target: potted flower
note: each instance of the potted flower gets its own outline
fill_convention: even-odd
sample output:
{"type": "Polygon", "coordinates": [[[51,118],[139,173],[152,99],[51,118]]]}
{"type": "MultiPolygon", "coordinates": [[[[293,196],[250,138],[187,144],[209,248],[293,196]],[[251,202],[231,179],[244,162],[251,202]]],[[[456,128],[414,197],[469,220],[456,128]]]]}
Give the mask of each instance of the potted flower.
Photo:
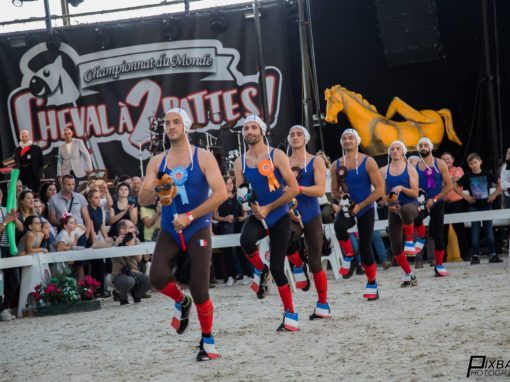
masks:
{"type": "Polygon", "coordinates": [[[95,279],[88,275],[78,283],[78,291],[80,295],[82,301],[85,300],[91,300],[93,299],[96,292],[99,288],[101,285],[101,283],[95,279]]]}
{"type": "Polygon", "coordinates": [[[100,302],[97,300],[92,300],[95,291],[101,284],[96,280],[88,276],[78,284],[75,279],[71,275],[71,271],[68,267],[64,267],[61,271],[56,272],[54,276],[45,280],[43,283],[36,286],[32,295],[36,301],[36,307],[35,314],[39,316],[59,314],[94,310],[100,309],[100,302]]]}

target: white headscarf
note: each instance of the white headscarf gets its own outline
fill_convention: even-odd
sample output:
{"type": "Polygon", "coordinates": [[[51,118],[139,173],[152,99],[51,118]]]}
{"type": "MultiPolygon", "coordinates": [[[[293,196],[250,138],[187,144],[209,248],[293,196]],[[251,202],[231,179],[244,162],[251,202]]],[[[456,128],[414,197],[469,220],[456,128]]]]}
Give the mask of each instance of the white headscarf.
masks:
{"type": "MultiPolygon", "coordinates": [[[[416,146],[417,152],[418,150],[418,155],[421,160],[424,164],[427,169],[431,169],[430,168],[425,162],[419,151],[419,147],[418,149],[420,143],[425,143],[429,145],[431,153],[433,149],[433,145],[430,139],[426,137],[422,137],[418,142],[418,143],[416,146]]],[[[434,170],[435,169],[438,173],[439,171],[435,164],[435,160],[433,163],[434,170]]]]}
{"type": "MultiPolygon", "coordinates": [[[[178,114],[181,118],[184,126],[184,131],[185,133],[189,133],[192,123],[191,119],[188,114],[184,109],[180,108],[172,108],[167,112],[165,116],[169,114],[170,113],[174,113],[178,114]]],[[[193,170],[193,157],[190,144],[189,143],[188,139],[186,139],[187,144],[190,157],[191,165],[191,170],[193,170]]]]}
{"type": "Polygon", "coordinates": [[[287,147],[287,156],[289,156],[289,152],[291,147],[290,145],[291,139],[291,131],[294,129],[298,129],[302,131],[304,135],[305,145],[303,146],[304,154],[304,171],[307,172],[306,167],[307,160],[306,155],[306,144],[309,142],[310,138],[310,134],[306,128],[304,126],[300,125],[294,125],[289,129],[289,133],[287,139],[289,144],[287,147]]]}
{"type": "MultiPolygon", "coordinates": [[[[265,122],[258,116],[254,114],[252,114],[244,118],[243,128],[248,122],[254,122],[258,124],[261,130],[266,144],[267,150],[268,160],[269,158],[274,170],[274,164],[271,158],[269,150],[269,143],[267,140],[266,136],[267,126],[265,122]]],[[[246,164],[246,154],[247,150],[246,148],[246,144],[243,139],[244,152],[243,159],[243,173],[245,172],[246,164]]]]}
{"type": "Polygon", "coordinates": [[[404,160],[407,161],[407,157],[406,156],[407,152],[407,148],[405,144],[401,141],[399,140],[395,140],[389,145],[388,150],[388,157],[387,164],[388,162],[387,169],[385,178],[385,180],[389,171],[391,156],[390,157],[391,147],[395,144],[397,144],[401,146],[402,147],[403,155],[404,160]]]}
{"type": "MultiPolygon", "coordinates": [[[[340,141],[341,142],[344,135],[350,134],[355,136],[357,144],[356,151],[355,159],[356,165],[356,174],[358,174],[358,149],[361,142],[361,138],[356,130],[351,128],[347,128],[349,129],[344,130],[341,136],[340,141]]],[[[346,160],[345,151],[342,145],[342,154],[344,161],[344,167],[346,160]]]]}

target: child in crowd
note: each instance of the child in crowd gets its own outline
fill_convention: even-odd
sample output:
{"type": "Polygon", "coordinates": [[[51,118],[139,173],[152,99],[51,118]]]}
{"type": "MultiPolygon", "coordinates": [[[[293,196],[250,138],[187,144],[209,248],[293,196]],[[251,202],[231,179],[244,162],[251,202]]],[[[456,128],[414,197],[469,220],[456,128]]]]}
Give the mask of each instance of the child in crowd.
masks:
{"type": "MultiPolygon", "coordinates": [[[[470,153],[466,159],[471,171],[466,172],[458,182],[462,186],[464,190],[469,191],[469,195],[465,194],[456,187],[456,192],[466,200],[469,204],[468,212],[483,211],[487,211],[492,209],[491,204],[501,192],[501,186],[497,176],[490,172],[481,168],[483,162],[478,153],[470,153]],[[493,183],[497,186],[493,193],[489,192],[493,183]]],[[[492,220],[483,221],[483,226],[489,251],[489,263],[495,263],[503,262],[496,253],[494,235],[492,225],[492,220]]],[[[471,259],[471,265],[480,264],[479,257],[480,253],[479,245],[480,241],[480,233],[481,221],[471,222],[471,233],[472,249],[473,255],[471,259]]]]}

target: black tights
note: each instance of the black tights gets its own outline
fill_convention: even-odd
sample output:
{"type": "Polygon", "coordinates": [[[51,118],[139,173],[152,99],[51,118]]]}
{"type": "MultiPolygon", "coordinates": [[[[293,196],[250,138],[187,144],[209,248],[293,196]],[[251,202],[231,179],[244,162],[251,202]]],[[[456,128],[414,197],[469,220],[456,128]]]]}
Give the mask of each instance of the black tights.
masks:
{"type": "MultiPolygon", "coordinates": [[[[370,267],[374,262],[374,257],[372,249],[372,238],[374,226],[375,214],[374,209],[369,209],[360,217],[356,217],[359,239],[359,248],[360,254],[363,264],[370,267]]],[[[350,225],[349,223],[349,219],[345,217],[343,213],[338,213],[335,218],[334,225],[336,235],[338,240],[345,241],[349,239],[349,235],[348,230],[350,225]]]]}
{"type": "MultiPolygon", "coordinates": [[[[270,270],[277,286],[282,286],[288,284],[288,280],[284,272],[284,268],[286,252],[291,234],[290,221],[290,217],[287,213],[279,219],[269,230],[270,264],[270,270]]],[[[245,254],[252,255],[257,249],[256,243],[268,234],[262,224],[256,217],[250,216],[245,222],[241,231],[240,244],[245,254]]],[[[264,257],[264,254],[259,255],[264,257]]]]}
{"type": "Polygon", "coordinates": [[[422,225],[425,218],[430,215],[429,232],[434,241],[434,250],[441,251],[445,249],[445,243],[443,237],[444,215],[445,205],[445,201],[439,201],[431,207],[430,212],[425,209],[420,212],[414,222],[414,227],[416,228],[422,225]]]}
{"type": "Polygon", "coordinates": [[[304,230],[298,223],[292,222],[291,227],[291,237],[290,244],[287,250],[287,254],[292,254],[296,252],[298,248],[298,242],[303,232],[308,254],[308,263],[312,273],[316,273],[322,271],[322,263],[321,263],[323,239],[322,222],[321,214],[314,218],[304,225],[304,230]]]}
{"type": "Polygon", "coordinates": [[[399,213],[388,213],[388,220],[390,243],[391,249],[394,256],[397,256],[401,254],[403,250],[403,245],[402,241],[403,231],[402,226],[403,224],[408,225],[413,224],[413,222],[419,214],[418,206],[414,203],[407,203],[399,209],[399,213]]]}
{"type": "MultiPolygon", "coordinates": [[[[196,304],[201,304],[205,302],[209,299],[209,278],[211,259],[211,233],[210,228],[203,228],[194,233],[186,244],[187,246],[186,256],[189,256],[190,262],[190,276],[189,285],[191,294],[193,299],[196,304]],[[200,246],[200,240],[206,241],[206,246],[200,246]]],[[[156,242],[150,270],[150,279],[153,286],[159,290],[164,290],[170,281],[176,281],[172,279],[173,261],[180,251],[178,244],[170,234],[162,229],[159,234],[156,242]]]]}

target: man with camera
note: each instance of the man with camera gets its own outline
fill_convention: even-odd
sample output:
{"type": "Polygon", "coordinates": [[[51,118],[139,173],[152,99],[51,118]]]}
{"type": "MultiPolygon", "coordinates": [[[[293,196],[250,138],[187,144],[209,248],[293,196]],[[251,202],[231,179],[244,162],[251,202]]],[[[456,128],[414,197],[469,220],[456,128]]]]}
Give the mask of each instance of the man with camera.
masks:
{"type": "MultiPolygon", "coordinates": [[[[151,287],[148,276],[142,273],[138,269],[138,265],[142,260],[142,254],[136,256],[118,257],[112,258],[112,277],[113,283],[119,295],[120,305],[124,305],[128,304],[128,293],[130,293],[135,303],[139,303],[144,295],[151,287]]],[[[139,240],[136,237],[135,225],[129,219],[122,219],[117,226],[119,235],[115,241],[115,246],[130,246],[139,244],[139,240]]]]}

